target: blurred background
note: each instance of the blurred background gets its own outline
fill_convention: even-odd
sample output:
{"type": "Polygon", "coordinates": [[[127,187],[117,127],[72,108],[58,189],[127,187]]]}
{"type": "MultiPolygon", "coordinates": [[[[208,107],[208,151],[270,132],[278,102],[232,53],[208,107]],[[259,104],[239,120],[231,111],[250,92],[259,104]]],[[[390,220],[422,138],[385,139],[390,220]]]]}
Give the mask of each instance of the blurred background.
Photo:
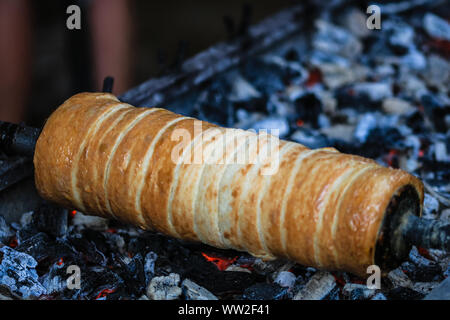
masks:
{"type": "Polygon", "coordinates": [[[251,23],[255,23],[285,7],[296,3],[291,0],[272,1],[268,0],[189,1],[99,0],[62,1],[50,0],[33,1],[23,0],[0,0],[0,114],[0,120],[37,126],[41,126],[46,117],[60,104],[73,94],[82,91],[100,90],[103,78],[109,74],[115,78],[114,93],[119,94],[148,79],[168,72],[177,62],[180,57],[189,57],[220,41],[228,39],[224,19],[240,21],[244,4],[251,6],[251,23]],[[66,29],[67,7],[74,3],[81,8],[81,30],[70,30],[66,29]]]}

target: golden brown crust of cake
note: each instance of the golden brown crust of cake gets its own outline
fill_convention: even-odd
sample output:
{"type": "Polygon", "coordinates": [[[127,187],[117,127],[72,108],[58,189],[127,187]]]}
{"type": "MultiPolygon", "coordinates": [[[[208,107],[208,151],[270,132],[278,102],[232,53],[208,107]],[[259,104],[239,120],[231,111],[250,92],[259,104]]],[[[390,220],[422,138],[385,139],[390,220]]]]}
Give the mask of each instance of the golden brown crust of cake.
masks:
{"type": "Polygon", "coordinates": [[[244,250],[263,258],[286,257],[303,264],[325,269],[349,271],[364,276],[368,265],[374,264],[374,251],[385,214],[393,195],[407,185],[413,186],[423,203],[423,185],[417,178],[403,171],[383,167],[372,160],[356,156],[343,154],[332,148],[310,149],[296,143],[279,140],[278,169],[271,175],[263,174],[269,163],[260,160],[267,148],[272,148],[268,137],[237,129],[225,129],[203,121],[201,131],[196,126],[200,121],[157,108],[137,108],[120,102],[112,94],[96,93],[80,93],[65,101],[48,119],[38,140],[34,157],[36,186],[40,194],[47,199],[68,207],[134,224],[147,229],[154,229],[182,239],[200,241],[217,247],[244,250]],[[253,150],[258,161],[243,162],[245,152],[252,154],[253,150]],[[188,136],[181,147],[180,131],[188,136]]]}

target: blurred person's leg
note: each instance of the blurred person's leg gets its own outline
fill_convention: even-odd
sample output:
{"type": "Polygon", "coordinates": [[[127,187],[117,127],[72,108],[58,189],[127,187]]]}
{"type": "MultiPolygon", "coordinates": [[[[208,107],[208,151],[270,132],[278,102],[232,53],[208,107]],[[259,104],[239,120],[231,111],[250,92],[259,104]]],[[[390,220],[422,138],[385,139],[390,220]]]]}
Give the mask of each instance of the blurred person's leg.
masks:
{"type": "Polygon", "coordinates": [[[129,89],[130,81],[131,65],[130,61],[131,39],[131,20],[128,0],[92,0],[90,22],[92,30],[92,43],[94,63],[94,85],[97,90],[101,89],[104,77],[109,76],[113,76],[115,80],[113,92],[118,95],[129,89]]]}
{"type": "Polygon", "coordinates": [[[20,122],[24,120],[30,80],[30,61],[31,57],[30,48],[30,13],[27,0],[0,0],[0,120],[12,122],[20,122]]]}

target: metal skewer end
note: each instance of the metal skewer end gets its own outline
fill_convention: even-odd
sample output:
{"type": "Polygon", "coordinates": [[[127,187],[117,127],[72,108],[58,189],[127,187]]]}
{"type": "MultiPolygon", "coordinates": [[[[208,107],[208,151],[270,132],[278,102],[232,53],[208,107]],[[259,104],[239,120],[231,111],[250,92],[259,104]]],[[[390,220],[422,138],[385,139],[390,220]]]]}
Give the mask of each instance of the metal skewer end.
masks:
{"type": "Polygon", "coordinates": [[[110,76],[106,76],[108,77],[105,77],[103,83],[103,87],[102,92],[108,93],[112,93],[114,82],[114,78],[110,76]]]}

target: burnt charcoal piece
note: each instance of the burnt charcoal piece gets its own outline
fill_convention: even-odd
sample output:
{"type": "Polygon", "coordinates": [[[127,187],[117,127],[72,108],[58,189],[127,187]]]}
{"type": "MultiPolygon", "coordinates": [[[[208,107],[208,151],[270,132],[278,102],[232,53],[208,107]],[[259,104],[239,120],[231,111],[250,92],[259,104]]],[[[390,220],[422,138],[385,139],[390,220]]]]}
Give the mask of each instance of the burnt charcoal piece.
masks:
{"type": "Polygon", "coordinates": [[[19,252],[6,246],[1,248],[0,249],[0,285],[6,285],[13,292],[20,295],[25,298],[33,297],[38,297],[42,294],[46,293],[46,289],[41,284],[38,280],[38,276],[35,269],[37,263],[35,259],[27,254],[19,252]]]}
{"type": "Polygon", "coordinates": [[[379,109],[380,105],[381,105],[379,101],[371,101],[365,93],[357,94],[355,92],[352,88],[348,87],[343,87],[338,89],[337,89],[335,93],[335,97],[337,101],[338,108],[347,108],[351,107],[358,111],[362,112],[366,112],[371,110],[375,110],[379,109]]]}
{"type": "Polygon", "coordinates": [[[252,273],[233,271],[220,271],[213,263],[206,261],[204,257],[198,253],[190,256],[186,266],[186,270],[180,274],[183,278],[188,278],[210,291],[217,296],[234,293],[237,294],[242,294],[244,290],[253,284],[258,281],[264,281],[264,277],[252,273]]]}
{"type": "Polygon", "coordinates": [[[53,247],[54,242],[44,233],[40,232],[40,233],[34,235],[21,242],[19,246],[15,249],[30,255],[38,261],[42,260],[50,255],[53,247]]]}
{"type": "Polygon", "coordinates": [[[94,266],[96,267],[81,268],[82,281],[80,282],[81,288],[75,291],[72,299],[86,299],[90,300],[97,299],[116,299],[130,297],[126,292],[127,286],[122,278],[120,277],[114,272],[104,267],[94,266]]]}
{"type": "Polygon", "coordinates": [[[314,93],[307,93],[295,100],[295,104],[297,113],[299,118],[306,123],[311,124],[315,128],[319,128],[318,119],[322,111],[322,103],[314,93]]]}
{"type": "Polygon", "coordinates": [[[68,242],[80,253],[86,263],[90,263],[92,264],[105,266],[107,263],[107,258],[104,253],[101,252],[97,247],[97,243],[90,241],[84,237],[77,236],[79,237],[71,237],[68,242]]]}
{"type": "Polygon", "coordinates": [[[283,82],[289,79],[292,75],[288,73],[283,75],[283,71],[274,65],[270,65],[266,63],[261,59],[252,59],[246,63],[243,69],[243,73],[245,78],[249,80],[256,89],[260,92],[265,95],[269,95],[275,92],[283,90],[285,86],[283,82]]]}
{"type": "MultiPolygon", "coordinates": [[[[397,141],[401,141],[403,137],[401,135],[399,131],[395,128],[381,128],[377,127],[369,131],[367,139],[360,147],[359,150],[354,150],[355,154],[370,158],[375,159],[387,153],[392,149],[396,149],[400,145],[397,145],[397,141]]],[[[398,167],[398,164],[394,156],[393,162],[390,166],[398,167]]]]}
{"type": "Polygon", "coordinates": [[[414,133],[420,133],[425,131],[426,130],[425,125],[425,123],[423,115],[420,111],[417,111],[407,116],[406,121],[407,126],[412,129],[414,133]]]}
{"type": "Polygon", "coordinates": [[[149,252],[145,257],[144,268],[145,281],[146,287],[153,277],[155,273],[155,264],[158,258],[157,254],[153,252],[149,252]]]}
{"type": "Polygon", "coordinates": [[[67,233],[68,219],[68,210],[53,204],[44,204],[35,211],[32,217],[32,222],[37,230],[44,232],[55,237],[59,237],[63,236],[67,233]]]}
{"type": "Polygon", "coordinates": [[[14,236],[14,232],[11,229],[8,224],[5,220],[1,214],[0,217],[0,243],[2,243],[6,244],[11,237],[14,236]]]}
{"type": "Polygon", "coordinates": [[[245,289],[243,296],[242,294],[242,299],[247,300],[279,300],[285,297],[287,293],[287,289],[275,284],[263,283],[257,283],[245,289]]]}
{"type": "Polygon", "coordinates": [[[284,55],[284,58],[288,61],[300,61],[300,59],[298,51],[293,48],[288,49],[284,55]]]}
{"type": "Polygon", "coordinates": [[[360,288],[358,288],[353,290],[352,290],[349,297],[350,300],[366,300],[366,298],[364,294],[364,290],[360,288]]]}
{"type": "Polygon", "coordinates": [[[223,126],[227,126],[231,122],[233,122],[233,113],[231,101],[228,101],[228,96],[231,91],[230,85],[223,80],[218,80],[213,82],[207,90],[200,95],[195,105],[196,115],[199,119],[204,120],[223,126]]]}
{"type": "Polygon", "coordinates": [[[436,131],[446,133],[448,129],[446,123],[445,119],[447,115],[450,115],[450,106],[446,106],[441,104],[432,94],[426,94],[421,97],[421,102],[424,107],[425,113],[430,120],[431,120],[435,127],[436,131]]]}
{"type": "Polygon", "coordinates": [[[119,260],[120,264],[120,268],[115,270],[120,277],[124,280],[126,284],[126,288],[125,288],[130,295],[140,296],[144,293],[146,286],[146,280],[144,272],[144,260],[141,254],[136,254],[128,264],[124,263],[123,260],[119,260]]]}
{"type": "Polygon", "coordinates": [[[405,287],[396,287],[389,291],[387,295],[389,299],[396,300],[421,300],[425,295],[412,289],[405,287]]]}

